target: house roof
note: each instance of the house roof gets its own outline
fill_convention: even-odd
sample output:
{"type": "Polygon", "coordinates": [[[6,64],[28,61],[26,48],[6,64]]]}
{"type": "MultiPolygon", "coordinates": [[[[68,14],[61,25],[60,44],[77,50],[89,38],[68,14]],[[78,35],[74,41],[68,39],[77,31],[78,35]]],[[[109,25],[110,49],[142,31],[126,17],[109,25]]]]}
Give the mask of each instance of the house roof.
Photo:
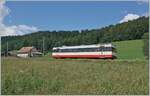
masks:
{"type": "Polygon", "coordinates": [[[18,52],[26,53],[31,51],[34,47],[22,47],[18,52]]]}

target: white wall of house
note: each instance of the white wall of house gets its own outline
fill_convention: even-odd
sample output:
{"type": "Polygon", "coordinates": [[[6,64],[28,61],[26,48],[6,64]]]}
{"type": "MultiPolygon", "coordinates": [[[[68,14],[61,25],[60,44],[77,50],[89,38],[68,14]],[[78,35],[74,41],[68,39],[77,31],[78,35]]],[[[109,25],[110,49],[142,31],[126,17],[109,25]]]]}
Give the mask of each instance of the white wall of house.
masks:
{"type": "Polygon", "coordinates": [[[23,53],[25,54],[17,54],[18,58],[19,57],[27,58],[28,57],[28,53],[23,53]]]}

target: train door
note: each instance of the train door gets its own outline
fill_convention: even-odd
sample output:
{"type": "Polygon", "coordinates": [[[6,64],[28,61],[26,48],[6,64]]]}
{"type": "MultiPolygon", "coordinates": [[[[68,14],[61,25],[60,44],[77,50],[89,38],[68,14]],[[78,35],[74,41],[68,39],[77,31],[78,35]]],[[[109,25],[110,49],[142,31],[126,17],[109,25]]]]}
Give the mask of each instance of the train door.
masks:
{"type": "Polygon", "coordinates": [[[104,54],[105,56],[104,51],[104,46],[101,46],[100,48],[100,52],[101,58],[104,58],[104,54]]]}
{"type": "Polygon", "coordinates": [[[106,47],[102,46],[102,58],[105,58],[104,48],[106,47]]]}

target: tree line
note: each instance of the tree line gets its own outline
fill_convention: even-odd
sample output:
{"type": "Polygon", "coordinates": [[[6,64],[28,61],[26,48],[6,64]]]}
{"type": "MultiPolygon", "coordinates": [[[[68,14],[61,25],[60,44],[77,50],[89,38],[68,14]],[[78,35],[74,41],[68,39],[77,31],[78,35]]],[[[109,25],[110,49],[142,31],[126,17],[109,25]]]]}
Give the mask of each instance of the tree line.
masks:
{"type": "Polygon", "coordinates": [[[139,17],[141,18],[131,21],[125,22],[120,24],[110,25],[102,28],[96,29],[89,29],[78,31],[79,30],[69,31],[41,31],[28,34],[21,36],[9,36],[1,37],[1,51],[5,53],[7,48],[7,41],[9,45],[8,49],[9,51],[14,50],[19,50],[21,47],[26,46],[33,46],[42,51],[43,45],[43,39],[44,41],[45,52],[51,51],[52,48],[57,46],[68,45],[72,45],[91,44],[104,43],[116,41],[131,40],[138,39],[142,39],[143,34],[149,32],[149,17],[139,17]]]}

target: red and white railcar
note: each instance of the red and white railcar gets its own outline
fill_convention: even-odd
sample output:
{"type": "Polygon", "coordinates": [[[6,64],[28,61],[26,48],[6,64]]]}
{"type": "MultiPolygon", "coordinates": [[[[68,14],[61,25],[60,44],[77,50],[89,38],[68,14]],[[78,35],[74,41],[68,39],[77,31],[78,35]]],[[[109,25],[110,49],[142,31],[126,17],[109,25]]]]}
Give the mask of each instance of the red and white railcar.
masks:
{"type": "Polygon", "coordinates": [[[116,54],[116,50],[115,46],[114,46],[110,43],[108,44],[102,44],[88,45],[72,46],[66,46],[58,47],[54,47],[53,50],[52,57],[57,58],[107,58],[112,59],[117,57],[116,54]]]}

